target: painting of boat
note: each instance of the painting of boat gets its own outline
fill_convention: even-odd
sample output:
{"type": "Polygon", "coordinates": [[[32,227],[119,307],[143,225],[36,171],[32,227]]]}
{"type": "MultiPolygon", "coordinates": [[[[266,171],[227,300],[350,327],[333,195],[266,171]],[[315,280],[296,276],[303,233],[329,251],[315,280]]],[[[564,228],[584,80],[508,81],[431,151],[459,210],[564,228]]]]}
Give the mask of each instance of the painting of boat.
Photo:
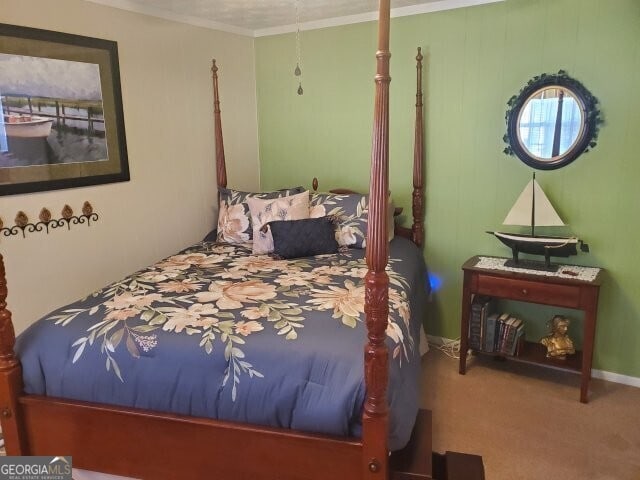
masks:
{"type": "Polygon", "coordinates": [[[29,114],[4,114],[4,129],[7,137],[28,138],[37,138],[48,137],[51,131],[53,119],[29,114]]]}
{"type": "Polygon", "coordinates": [[[512,250],[512,259],[504,264],[510,267],[552,271],[557,271],[558,266],[551,264],[551,257],[566,257],[577,255],[579,246],[581,251],[588,252],[588,245],[576,237],[548,236],[535,236],[535,226],[566,226],[536,180],[534,172],[532,179],[526,186],[507,215],[503,223],[504,225],[521,226],[527,226],[531,228],[531,234],[519,234],[493,231],[487,232],[493,235],[512,250]],[[543,255],[545,259],[544,263],[519,259],[519,253],[535,255],[543,255]]]}

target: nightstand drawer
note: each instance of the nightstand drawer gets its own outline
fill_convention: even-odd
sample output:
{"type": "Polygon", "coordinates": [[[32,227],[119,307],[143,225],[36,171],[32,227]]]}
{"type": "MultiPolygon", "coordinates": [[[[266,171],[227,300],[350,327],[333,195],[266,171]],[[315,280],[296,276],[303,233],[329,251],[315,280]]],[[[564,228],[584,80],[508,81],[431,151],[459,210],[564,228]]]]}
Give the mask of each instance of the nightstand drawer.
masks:
{"type": "Polygon", "coordinates": [[[578,286],[551,284],[492,276],[483,274],[478,274],[477,293],[515,300],[529,302],[552,305],[561,307],[574,308],[579,308],[580,304],[580,287],[578,286]]]}

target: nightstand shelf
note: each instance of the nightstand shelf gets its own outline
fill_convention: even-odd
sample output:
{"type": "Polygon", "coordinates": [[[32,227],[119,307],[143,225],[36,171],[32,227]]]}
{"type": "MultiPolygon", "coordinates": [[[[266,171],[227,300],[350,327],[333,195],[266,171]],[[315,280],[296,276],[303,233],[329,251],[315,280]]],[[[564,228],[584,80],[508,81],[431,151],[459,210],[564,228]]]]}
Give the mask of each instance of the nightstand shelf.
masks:
{"type": "MultiPolygon", "coordinates": [[[[469,347],[469,321],[473,296],[478,294],[498,298],[575,309],[584,311],[584,323],[583,350],[569,356],[564,360],[546,358],[546,347],[534,342],[524,342],[519,355],[505,357],[510,360],[581,373],[580,401],[586,404],[588,400],[588,388],[591,372],[597,314],[598,299],[603,269],[589,267],[561,266],[558,274],[510,269],[501,267],[506,259],[476,256],[469,259],[462,267],[464,274],[462,298],[461,331],[461,345],[459,374],[466,374],[466,360],[469,347]],[[575,272],[581,269],[591,275],[583,276],[575,272]]],[[[504,357],[503,355],[478,351],[478,354],[504,357]]]]}
{"type": "Polygon", "coordinates": [[[581,372],[583,355],[581,350],[576,350],[575,354],[567,357],[565,360],[559,360],[546,357],[546,348],[542,345],[538,343],[525,340],[518,356],[508,356],[500,353],[479,351],[473,350],[477,355],[485,355],[497,357],[502,357],[511,361],[522,363],[541,365],[567,371],[576,372],[581,372]]]}

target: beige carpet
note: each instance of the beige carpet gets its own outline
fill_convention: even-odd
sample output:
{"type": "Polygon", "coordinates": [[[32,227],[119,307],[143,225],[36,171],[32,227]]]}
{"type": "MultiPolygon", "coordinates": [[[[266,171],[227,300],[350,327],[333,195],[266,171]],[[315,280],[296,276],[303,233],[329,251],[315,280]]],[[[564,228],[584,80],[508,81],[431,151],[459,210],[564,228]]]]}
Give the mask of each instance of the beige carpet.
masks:
{"type": "Polygon", "coordinates": [[[433,349],[423,358],[423,407],[433,410],[433,449],[440,452],[447,450],[483,455],[487,480],[640,480],[640,389],[598,380],[592,380],[590,404],[579,404],[579,375],[511,362],[499,362],[487,357],[470,357],[466,376],[458,375],[458,362],[433,349]]]}

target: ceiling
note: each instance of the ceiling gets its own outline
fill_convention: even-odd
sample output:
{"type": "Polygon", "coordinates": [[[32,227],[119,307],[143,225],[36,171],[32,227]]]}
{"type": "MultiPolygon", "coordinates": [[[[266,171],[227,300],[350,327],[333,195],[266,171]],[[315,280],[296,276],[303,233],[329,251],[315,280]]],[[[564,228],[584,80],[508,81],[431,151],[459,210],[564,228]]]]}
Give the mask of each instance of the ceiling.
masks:
{"type": "MultiPolygon", "coordinates": [[[[295,29],[296,19],[296,0],[87,0],[92,2],[141,13],[197,25],[253,36],[260,36],[287,32],[295,29]]],[[[378,0],[298,0],[300,19],[303,29],[318,28],[328,26],[374,20],[378,6],[378,0]]],[[[391,0],[393,17],[495,2],[504,0],[391,0]]]]}

